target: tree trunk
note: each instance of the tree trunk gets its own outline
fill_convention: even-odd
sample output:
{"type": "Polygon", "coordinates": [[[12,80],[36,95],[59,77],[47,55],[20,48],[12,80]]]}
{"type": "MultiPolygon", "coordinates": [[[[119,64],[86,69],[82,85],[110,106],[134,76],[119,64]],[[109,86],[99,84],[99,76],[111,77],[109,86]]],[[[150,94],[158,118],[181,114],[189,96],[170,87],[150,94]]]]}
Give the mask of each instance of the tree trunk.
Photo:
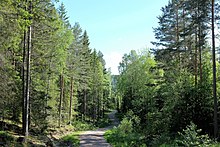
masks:
{"type": "Polygon", "coordinates": [[[199,69],[200,79],[200,83],[202,83],[202,46],[201,43],[202,45],[201,32],[201,24],[199,24],[199,69]]]}
{"type": "Polygon", "coordinates": [[[24,36],[23,40],[24,38],[23,43],[23,59],[22,63],[23,61],[22,71],[22,75],[23,89],[22,87],[23,91],[22,95],[23,99],[23,103],[22,114],[22,125],[23,135],[25,135],[26,121],[25,116],[26,118],[26,93],[25,95],[26,91],[26,84],[25,82],[26,78],[25,74],[26,76],[25,71],[26,73],[25,69],[26,63],[25,65],[26,55],[26,31],[24,31],[24,35],[23,38],[24,36]]]}
{"type": "Polygon", "coordinates": [[[25,127],[25,137],[28,137],[28,132],[29,120],[28,122],[29,118],[29,102],[30,98],[29,100],[30,94],[30,66],[31,50],[31,27],[30,25],[28,32],[28,42],[27,46],[28,44],[27,51],[27,64],[26,79],[26,91],[25,95],[26,95],[25,103],[26,101],[25,106],[26,106],[25,108],[26,114],[25,112],[26,117],[25,118],[26,122],[25,127]]]}
{"type": "Polygon", "coordinates": [[[102,113],[102,118],[104,118],[105,114],[105,103],[103,101],[102,113]]]}
{"type": "Polygon", "coordinates": [[[84,108],[83,111],[84,109],[83,115],[84,113],[84,120],[86,120],[87,108],[87,99],[86,90],[84,88],[84,108]]]}
{"type": "MultiPolygon", "coordinates": [[[[95,98],[96,93],[95,88],[93,88],[93,95],[92,99],[93,105],[93,116],[92,114],[93,118],[92,116],[93,120],[93,124],[95,122],[96,116],[96,111],[95,98]]],[[[92,86],[94,87],[96,86],[92,86]]]]}
{"type": "MultiPolygon", "coordinates": [[[[26,69],[27,67],[26,73],[26,77],[25,84],[26,82],[25,89],[25,113],[24,119],[25,127],[24,125],[25,135],[25,142],[27,142],[27,140],[29,133],[29,111],[30,95],[30,70],[31,66],[30,68],[31,54],[31,43],[32,35],[31,37],[32,33],[32,28],[31,24],[28,28],[28,32],[27,47],[27,60],[26,67],[27,65],[26,69]]],[[[33,2],[29,1],[30,2],[29,7],[29,12],[31,15],[32,11],[32,3],[33,2]]]]}
{"type": "Polygon", "coordinates": [[[71,126],[72,112],[72,107],[73,93],[73,77],[71,77],[71,81],[70,92],[70,100],[69,113],[69,123],[71,126]]]}
{"type": "Polygon", "coordinates": [[[215,49],[215,37],[214,26],[215,28],[214,21],[215,18],[214,13],[214,0],[212,0],[212,50],[213,66],[213,90],[214,106],[214,136],[217,140],[218,136],[218,120],[217,122],[218,116],[217,118],[218,108],[217,95],[216,90],[217,92],[216,87],[216,64],[215,49]]]}
{"type": "Polygon", "coordinates": [[[97,100],[97,121],[99,121],[100,115],[100,88],[99,90],[97,100]]]}
{"type": "MultiPolygon", "coordinates": [[[[22,83],[23,83],[22,87],[23,85],[22,90],[23,90],[22,93],[23,102],[22,111],[22,131],[24,136],[25,136],[26,128],[26,81],[25,83],[26,79],[26,38],[27,34],[26,30],[24,30],[23,39],[23,57],[22,61],[23,59],[22,64],[22,83]]],[[[27,7],[24,8],[26,12],[27,8],[27,7]]],[[[26,4],[29,2],[26,0],[26,4]]]]}
{"type": "Polygon", "coordinates": [[[59,122],[58,126],[61,127],[62,112],[62,105],[63,97],[64,87],[64,83],[63,74],[61,74],[60,77],[60,95],[59,108],[59,122]]]}
{"type": "Polygon", "coordinates": [[[198,74],[198,63],[197,59],[198,53],[198,47],[197,49],[198,45],[198,39],[197,34],[197,30],[196,28],[195,39],[195,66],[194,64],[195,68],[195,74],[194,72],[195,76],[195,86],[197,86],[198,76],[197,78],[198,74]]]}

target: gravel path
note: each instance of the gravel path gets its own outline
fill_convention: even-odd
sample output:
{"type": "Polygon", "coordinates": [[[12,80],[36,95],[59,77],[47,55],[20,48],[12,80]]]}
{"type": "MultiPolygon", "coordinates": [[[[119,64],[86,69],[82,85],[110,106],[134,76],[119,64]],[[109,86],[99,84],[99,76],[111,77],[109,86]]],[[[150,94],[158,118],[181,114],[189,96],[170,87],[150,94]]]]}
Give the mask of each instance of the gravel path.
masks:
{"type": "Polygon", "coordinates": [[[101,128],[97,130],[93,131],[86,131],[82,133],[81,132],[80,139],[80,147],[111,147],[111,145],[105,141],[104,136],[103,136],[106,130],[113,128],[113,127],[118,125],[119,123],[118,119],[115,117],[115,113],[118,111],[115,110],[111,112],[108,116],[110,119],[112,123],[112,125],[105,128],[101,128]]]}

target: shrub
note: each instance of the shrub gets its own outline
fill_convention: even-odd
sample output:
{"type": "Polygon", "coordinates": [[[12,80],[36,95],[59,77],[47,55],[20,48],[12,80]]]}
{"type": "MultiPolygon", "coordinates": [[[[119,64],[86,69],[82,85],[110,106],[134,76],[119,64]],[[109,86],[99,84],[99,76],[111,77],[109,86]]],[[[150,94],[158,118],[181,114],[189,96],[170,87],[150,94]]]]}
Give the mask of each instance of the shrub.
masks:
{"type": "Polygon", "coordinates": [[[93,124],[85,123],[87,122],[78,121],[74,121],[72,124],[74,127],[76,131],[80,131],[93,130],[96,128],[93,124]]]}
{"type": "Polygon", "coordinates": [[[146,145],[142,143],[142,138],[141,134],[137,133],[134,128],[133,124],[136,123],[137,125],[138,121],[134,121],[136,120],[136,117],[125,117],[121,122],[121,123],[118,127],[114,127],[113,129],[106,131],[105,136],[106,140],[111,144],[116,147],[145,147],[146,145]]]}
{"type": "Polygon", "coordinates": [[[194,146],[211,146],[213,142],[212,141],[207,134],[205,135],[200,135],[201,131],[202,131],[201,129],[197,129],[197,126],[193,123],[191,121],[191,124],[187,126],[185,130],[183,130],[183,133],[181,133],[179,132],[180,137],[181,138],[176,140],[178,144],[178,145],[183,146],[189,147],[194,146]]]}
{"type": "Polygon", "coordinates": [[[155,136],[154,137],[152,141],[150,139],[150,146],[158,146],[162,147],[171,146],[177,146],[173,139],[171,139],[170,135],[167,133],[162,133],[162,134],[155,136]]]}
{"type": "Polygon", "coordinates": [[[125,135],[126,135],[133,132],[132,120],[128,119],[129,118],[125,118],[120,122],[122,123],[118,126],[117,131],[122,134],[125,135]]]}
{"type": "Polygon", "coordinates": [[[14,137],[9,134],[8,133],[4,131],[0,131],[0,143],[3,144],[7,144],[7,145],[15,141],[14,137]]]}
{"type": "Polygon", "coordinates": [[[71,146],[78,147],[80,145],[79,134],[78,133],[74,133],[74,134],[67,135],[62,138],[64,144],[68,145],[66,146],[71,146]]]}

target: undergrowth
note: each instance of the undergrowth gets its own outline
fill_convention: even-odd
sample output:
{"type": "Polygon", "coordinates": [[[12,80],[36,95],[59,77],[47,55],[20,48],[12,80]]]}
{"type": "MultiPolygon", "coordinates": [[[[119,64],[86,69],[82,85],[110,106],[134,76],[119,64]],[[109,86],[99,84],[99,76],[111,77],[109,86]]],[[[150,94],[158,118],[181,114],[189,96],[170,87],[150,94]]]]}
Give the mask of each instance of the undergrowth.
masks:
{"type": "Polygon", "coordinates": [[[134,127],[135,126],[139,124],[139,119],[135,116],[130,115],[130,116],[123,118],[120,125],[118,127],[114,127],[113,129],[106,131],[106,134],[105,132],[104,136],[107,141],[108,142],[115,147],[146,147],[146,145],[143,141],[143,135],[142,135],[135,130],[134,127]]]}
{"type": "Polygon", "coordinates": [[[15,138],[11,135],[5,131],[0,131],[0,146],[3,145],[9,145],[9,146],[13,144],[14,144],[15,138]]]}
{"type": "Polygon", "coordinates": [[[193,123],[189,124],[184,130],[178,133],[175,137],[171,137],[168,132],[165,132],[159,135],[160,134],[156,135],[149,134],[153,137],[150,138],[146,137],[147,133],[142,133],[136,129],[139,123],[137,118],[134,116],[129,115],[131,116],[128,116],[124,117],[119,126],[107,131],[104,135],[106,140],[113,146],[116,147],[148,147],[146,146],[155,147],[191,147],[195,146],[202,147],[219,147],[220,145],[220,144],[210,139],[208,135],[202,135],[201,133],[201,129],[197,129],[197,126],[193,123]]]}
{"type": "Polygon", "coordinates": [[[72,126],[73,126],[75,131],[82,131],[91,130],[95,130],[97,128],[94,124],[86,122],[80,121],[74,121],[73,123],[72,121],[72,126]]]}
{"type": "Polygon", "coordinates": [[[63,144],[63,145],[70,146],[79,147],[80,146],[80,142],[79,138],[80,132],[74,132],[74,133],[67,135],[61,138],[61,140],[63,144]]]}

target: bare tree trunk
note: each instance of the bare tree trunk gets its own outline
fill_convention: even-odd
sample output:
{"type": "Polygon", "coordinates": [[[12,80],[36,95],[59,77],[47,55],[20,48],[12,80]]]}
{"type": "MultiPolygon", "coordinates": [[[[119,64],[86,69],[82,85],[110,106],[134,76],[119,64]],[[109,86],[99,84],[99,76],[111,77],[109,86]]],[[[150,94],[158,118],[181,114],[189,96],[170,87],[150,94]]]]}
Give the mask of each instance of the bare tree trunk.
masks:
{"type": "Polygon", "coordinates": [[[105,103],[103,101],[102,113],[102,118],[104,118],[105,114],[105,103]]]}
{"type": "Polygon", "coordinates": [[[215,18],[214,13],[214,2],[216,1],[212,0],[212,50],[213,66],[213,90],[214,106],[214,136],[217,140],[218,136],[218,116],[217,118],[218,108],[217,94],[216,90],[217,92],[216,85],[216,64],[215,49],[215,35],[214,26],[215,28],[214,21],[215,18]]]}
{"type": "MultiPolygon", "coordinates": [[[[31,36],[32,31],[32,27],[31,24],[28,28],[28,32],[27,47],[27,68],[26,75],[26,79],[25,83],[26,81],[25,97],[25,140],[26,142],[29,134],[29,112],[30,90],[30,70],[31,66],[30,68],[31,52],[31,40],[32,36],[31,36]]],[[[32,2],[30,0],[29,12],[31,13],[32,6],[32,2]]]]}
{"type": "Polygon", "coordinates": [[[84,88],[84,113],[83,111],[84,115],[84,121],[86,119],[87,109],[87,99],[86,90],[84,88]]]}
{"type": "Polygon", "coordinates": [[[97,121],[99,121],[100,115],[100,88],[99,90],[97,100],[97,121]]]}
{"type": "Polygon", "coordinates": [[[24,31],[24,35],[23,38],[24,36],[23,40],[24,38],[23,43],[23,60],[22,75],[23,89],[22,98],[23,96],[23,101],[22,116],[22,125],[23,135],[25,135],[26,121],[25,117],[26,119],[26,86],[25,79],[26,81],[26,76],[25,71],[26,73],[25,69],[26,71],[25,67],[27,65],[25,64],[26,56],[26,31],[24,31]]]}
{"type": "MultiPolygon", "coordinates": [[[[96,92],[94,88],[93,89],[93,95],[92,99],[93,105],[93,113],[92,117],[93,115],[92,119],[93,117],[93,122],[95,122],[96,116],[96,109],[95,100],[95,96],[96,92]],[[95,91],[95,92],[94,93],[94,91],[95,91]]],[[[93,87],[94,87],[94,86],[93,85],[93,87]]]]}
{"type": "MultiPolygon", "coordinates": [[[[26,38],[27,34],[26,30],[24,30],[23,39],[23,57],[22,61],[23,59],[22,64],[22,78],[23,86],[22,91],[23,89],[22,94],[23,101],[22,112],[22,129],[23,135],[25,135],[26,129],[26,81],[25,83],[26,77],[26,38]]],[[[27,7],[24,8],[26,12],[27,8],[27,7]]],[[[26,4],[29,2],[26,0],[26,4]]]]}
{"type": "Polygon", "coordinates": [[[195,86],[197,86],[198,76],[197,78],[198,74],[198,63],[197,59],[198,53],[198,39],[197,34],[197,30],[196,28],[195,41],[195,66],[194,64],[195,68],[195,74],[194,72],[195,76],[195,86]]]}
{"type": "Polygon", "coordinates": [[[199,24],[199,69],[200,79],[200,83],[202,83],[202,49],[201,40],[202,42],[201,37],[201,24],[199,24]]]}
{"type": "Polygon", "coordinates": [[[26,116],[25,121],[26,119],[25,133],[25,137],[28,137],[28,132],[29,120],[28,122],[29,118],[29,102],[30,98],[29,100],[30,94],[30,66],[31,50],[31,27],[30,25],[28,32],[28,41],[27,56],[27,64],[26,79],[26,104],[25,102],[26,108],[25,107],[26,111],[26,115],[25,113],[26,116]]]}
{"type": "MultiPolygon", "coordinates": [[[[25,98],[24,102],[25,106],[24,111],[25,109],[24,118],[24,122],[22,122],[26,124],[24,126],[25,142],[27,142],[27,139],[29,135],[29,111],[30,95],[30,70],[31,66],[30,68],[31,54],[31,46],[32,32],[32,28],[31,24],[28,28],[28,32],[27,47],[27,60],[26,67],[27,65],[26,69],[27,67],[26,73],[25,88],[24,87],[25,91],[25,98]]],[[[30,2],[29,7],[29,13],[32,13],[32,3],[33,2],[29,1],[30,2]]],[[[25,55],[25,50],[24,53],[25,55]]],[[[25,35],[24,36],[25,38],[25,35]]],[[[24,46],[25,48],[25,45],[24,46]]]]}
{"type": "MultiPolygon", "coordinates": [[[[195,86],[197,86],[198,80],[198,26],[196,26],[195,29],[195,86]]],[[[196,17],[198,17],[198,12],[199,14],[198,9],[198,0],[197,3],[195,13],[196,17]]]]}
{"type": "Polygon", "coordinates": [[[62,112],[62,105],[63,97],[64,87],[64,83],[63,74],[61,74],[60,77],[60,95],[59,108],[59,122],[58,126],[61,127],[62,112]]]}
{"type": "Polygon", "coordinates": [[[69,123],[71,126],[72,112],[72,107],[73,93],[73,77],[71,77],[71,81],[70,92],[70,100],[69,113],[69,123]]]}

